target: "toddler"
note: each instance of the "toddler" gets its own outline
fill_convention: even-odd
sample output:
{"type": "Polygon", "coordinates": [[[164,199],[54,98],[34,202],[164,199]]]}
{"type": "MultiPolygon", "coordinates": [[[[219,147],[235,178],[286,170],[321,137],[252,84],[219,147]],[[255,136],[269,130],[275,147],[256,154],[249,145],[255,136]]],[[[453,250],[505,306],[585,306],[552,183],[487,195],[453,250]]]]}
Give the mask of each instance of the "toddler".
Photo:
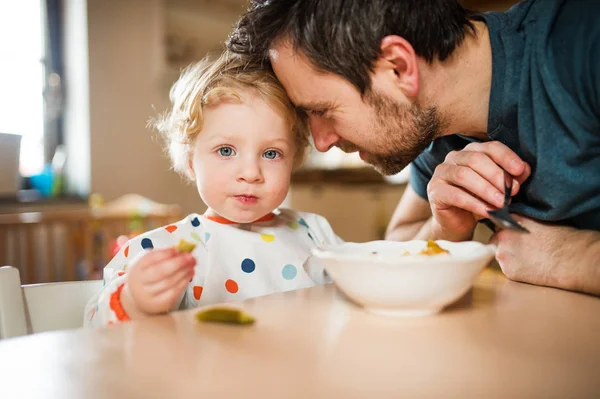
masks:
{"type": "Polygon", "coordinates": [[[172,108],[164,115],[154,120],[153,124],[165,139],[173,167],[196,184],[200,197],[208,208],[204,214],[191,214],[181,221],[137,236],[124,245],[104,269],[104,288],[91,299],[86,307],[84,321],[86,325],[99,326],[166,312],[173,310],[244,299],[327,283],[328,279],[319,260],[311,256],[311,249],[327,244],[341,243],[326,220],[319,215],[278,208],[287,196],[292,170],[301,163],[307,146],[309,133],[305,118],[298,114],[281,86],[272,73],[257,65],[248,64],[243,57],[225,52],[215,61],[206,59],[186,69],[170,91],[172,108]]]}

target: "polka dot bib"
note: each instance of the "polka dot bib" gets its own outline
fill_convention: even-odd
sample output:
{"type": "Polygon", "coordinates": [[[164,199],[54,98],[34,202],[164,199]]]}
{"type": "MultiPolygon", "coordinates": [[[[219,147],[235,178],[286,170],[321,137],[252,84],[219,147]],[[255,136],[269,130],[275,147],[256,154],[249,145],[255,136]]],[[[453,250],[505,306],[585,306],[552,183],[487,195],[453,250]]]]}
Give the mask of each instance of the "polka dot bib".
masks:
{"type": "Polygon", "coordinates": [[[311,287],[329,281],[319,260],[311,256],[311,250],[321,245],[341,242],[325,219],[318,215],[281,209],[257,222],[249,224],[238,224],[192,213],[179,222],[157,229],[136,237],[126,244],[104,270],[105,288],[89,302],[86,312],[95,314],[89,319],[92,324],[104,324],[114,319],[114,314],[107,305],[110,297],[127,278],[127,263],[145,251],[174,246],[182,239],[197,244],[192,254],[197,260],[194,277],[174,308],[191,308],[197,306],[240,300],[274,293],[311,287]]]}

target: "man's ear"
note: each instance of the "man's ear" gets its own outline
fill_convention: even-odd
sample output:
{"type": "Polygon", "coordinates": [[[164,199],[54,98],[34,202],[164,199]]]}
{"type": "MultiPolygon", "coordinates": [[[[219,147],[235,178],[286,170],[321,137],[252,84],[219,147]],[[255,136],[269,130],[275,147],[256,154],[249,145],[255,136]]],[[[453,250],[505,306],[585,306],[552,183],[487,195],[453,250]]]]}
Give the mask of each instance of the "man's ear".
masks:
{"type": "Polygon", "coordinates": [[[382,68],[389,72],[396,86],[408,97],[416,97],[419,92],[419,73],[417,56],[412,46],[408,41],[401,37],[396,35],[391,35],[383,38],[381,42],[381,54],[376,63],[376,68],[382,68]],[[392,72],[395,76],[391,75],[392,72]]]}

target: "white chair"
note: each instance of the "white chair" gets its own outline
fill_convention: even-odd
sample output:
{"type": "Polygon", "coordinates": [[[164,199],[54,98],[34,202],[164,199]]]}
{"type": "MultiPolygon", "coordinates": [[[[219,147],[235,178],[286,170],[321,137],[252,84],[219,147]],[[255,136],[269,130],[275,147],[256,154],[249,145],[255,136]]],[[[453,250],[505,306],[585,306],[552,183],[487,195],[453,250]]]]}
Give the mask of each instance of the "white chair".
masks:
{"type": "Polygon", "coordinates": [[[27,285],[22,285],[18,269],[8,266],[0,267],[0,339],[47,331],[79,328],[83,326],[83,315],[85,306],[89,299],[102,288],[102,280],[50,283],[27,285]]]}

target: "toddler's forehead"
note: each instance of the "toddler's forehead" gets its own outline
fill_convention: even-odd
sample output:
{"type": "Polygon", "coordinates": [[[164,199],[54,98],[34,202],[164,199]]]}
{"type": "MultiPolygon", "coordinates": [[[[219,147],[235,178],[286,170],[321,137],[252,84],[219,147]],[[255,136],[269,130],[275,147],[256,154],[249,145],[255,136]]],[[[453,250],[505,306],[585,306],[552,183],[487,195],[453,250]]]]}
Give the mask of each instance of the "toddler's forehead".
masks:
{"type": "Polygon", "coordinates": [[[290,111],[278,102],[253,93],[242,94],[237,92],[235,96],[222,97],[206,105],[203,110],[204,117],[203,127],[199,135],[225,135],[232,138],[245,136],[268,139],[285,139],[293,145],[295,141],[293,123],[294,114],[290,115],[290,111]]]}

